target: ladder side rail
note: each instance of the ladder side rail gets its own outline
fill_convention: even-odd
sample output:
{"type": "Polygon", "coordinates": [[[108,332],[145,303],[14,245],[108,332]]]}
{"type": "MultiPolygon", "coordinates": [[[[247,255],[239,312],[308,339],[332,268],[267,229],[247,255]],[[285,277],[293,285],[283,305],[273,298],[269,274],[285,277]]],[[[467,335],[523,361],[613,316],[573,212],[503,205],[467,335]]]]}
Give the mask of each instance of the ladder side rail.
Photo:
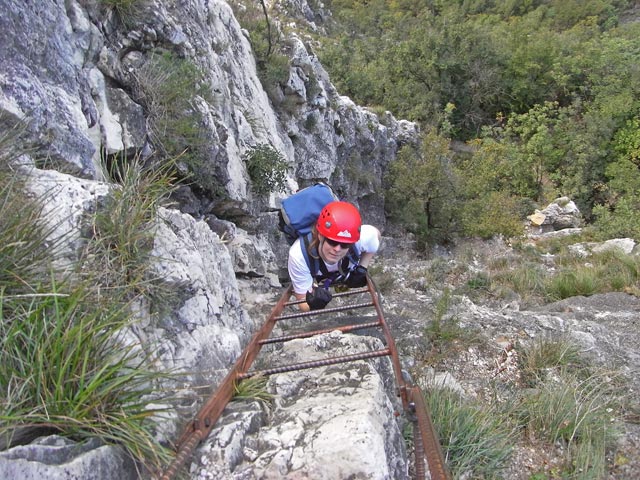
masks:
{"type": "Polygon", "coordinates": [[[390,330],[384,318],[383,312],[375,285],[370,277],[367,274],[367,281],[369,292],[371,296],[374,307],[378,315],[383,333],[387,344],[387,348],[391,351],[391,358],[397,384],[404,409],[406,410],[408,406],[407,387],[402,374],[402,370],[396,345],[390,330]]]}
{"type": "Polygon", "coordinates": [[[169,480],[175,476],[178,470],[201,441],[208,436],[217,421],[234,394],[234,384],[250,367],[261,349],[260,341],[268,338],[275,324],[276,319],[282,312],[292,294],[292,288],[288,287],[272,311],[268,319],[254,335],[234,365],[218,387],[215,393],[202,407],[192,422],[188,425],[177,444],[177,453],[175,458],[160,478],[164,480],[169,480]]]}
{"type": "Polygon", "coordinates": [[[446,465],[445,459],[442,448],[440,444],[439,437],[431,419],[430,413],[425,401],[422,393],[419,387],[414,385],[409,389],[409,395],[412,408],[413,407],[419,429],[420,438],[419,442],[422,452],[415,451],[416,457],[416,465],[423,460],[417,458],[418,454],[426,457],[428,466],[432,480],[452,480],[451,474],[446,465]]]}

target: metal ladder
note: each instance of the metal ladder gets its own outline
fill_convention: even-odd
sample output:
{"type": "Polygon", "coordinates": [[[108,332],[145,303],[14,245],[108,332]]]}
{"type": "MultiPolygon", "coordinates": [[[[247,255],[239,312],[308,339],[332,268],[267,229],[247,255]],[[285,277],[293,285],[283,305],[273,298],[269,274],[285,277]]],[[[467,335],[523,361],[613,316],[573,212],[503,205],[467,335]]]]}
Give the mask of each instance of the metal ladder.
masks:
{"type": "Polygon", "coordinates": [[[177,443],[177,453],[175,458],[162,474],[160,480],[169,480],[173,478],[181,466],[192,456],[195,449],[210,433],[223,411],[234,395],[234,386],[243,380],[257,375],[270,375],[385,356],[389,356],[393,367],[398,395],[401,399],[407,419],[412,422],[414,430],[414,468],[416,480],[425,480],[427,467],[432,480],[450,480],[451,476],[446,466],[442,450],[422,393],[418,386],[410,384],[403,376],[396,345],[384,317],[375,285],[369,277],[366,287],[334,294],[333,298],[359,296],[359,302],[349,302],[341,306],[306,312],[297,311],[296,306],[304,301],[290,301],[293,293],[291,287],[287,288],[260,329],[256,332],[234,365],[213,394],[209,398],[192,421],[187,426],[177,443]],[[338,330],[344,333],[373,328],[381,329],[385,348],[366,352],[256,370],[250,370],[263,345],[275,344],[301,338],[305,338],[338,330]],[[271,337],[272,332],[277,322],[300,318],[322,316],[345,311],[374,308],[377,320],[271,337]],[[294,313],[282,313],[291,306],[295,309],[294,313]]]}

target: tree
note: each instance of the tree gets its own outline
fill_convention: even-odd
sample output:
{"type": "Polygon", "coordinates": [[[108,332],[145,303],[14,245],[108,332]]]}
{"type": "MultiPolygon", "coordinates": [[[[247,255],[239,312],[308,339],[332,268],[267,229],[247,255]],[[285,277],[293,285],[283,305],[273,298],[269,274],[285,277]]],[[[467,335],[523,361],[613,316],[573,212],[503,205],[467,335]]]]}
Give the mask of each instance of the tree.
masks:
{"type": "Polygon", "coordinates": [[[450,166],[453,153],[449,150],[449,141],[432,130],[424,134],[420,147],[405,146],[399,153],[396,159],[390,166],[386,180],[388,187],[386,198],[388,212],[391,217],[407,225],[409,230],[417,234],[420,242],[424,244],[429,241],[443,241],[451,238],[455,230],[454,215],[456,204],[456,180],[450,166]]]}

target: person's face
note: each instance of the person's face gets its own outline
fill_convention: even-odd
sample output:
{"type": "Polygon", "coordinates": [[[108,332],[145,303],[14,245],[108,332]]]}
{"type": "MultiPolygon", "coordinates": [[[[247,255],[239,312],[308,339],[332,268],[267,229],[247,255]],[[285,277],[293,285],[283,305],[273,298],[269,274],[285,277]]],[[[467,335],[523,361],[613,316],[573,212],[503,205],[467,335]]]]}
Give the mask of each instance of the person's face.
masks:
{"type": "Polygon", "coordinates": [[[321,257],[329,264],[335,264],[347,255],[350,245],[352,244],[338,242],[328,239],[322,236],[320,236],[321,243],[320,252],[321,257]]]}

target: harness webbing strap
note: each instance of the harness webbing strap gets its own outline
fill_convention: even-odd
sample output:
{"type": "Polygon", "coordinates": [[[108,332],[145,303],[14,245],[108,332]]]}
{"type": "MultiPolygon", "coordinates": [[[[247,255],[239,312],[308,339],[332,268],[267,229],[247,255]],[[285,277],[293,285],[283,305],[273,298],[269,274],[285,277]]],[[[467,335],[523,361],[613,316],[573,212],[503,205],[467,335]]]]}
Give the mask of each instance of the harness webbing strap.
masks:
{"type": "Polygon", "coordinates": [[[349,264],[352,263],[356,265],[358,264],[360,255],[354,244],[349,250],[348,254],[342,259],[337,272],[329,272],[324,261],[321,260],[318,251],[315,247],[310,251],[309,246],[313,235],[310,232],[309,234],[301,237],[301,241],[300,243],[304,259],[312,276],[318,280],[323,279],[330,279],[341,275],[345,275],[349,270],[349,264]],[[317,275],[318,269],[321,273],[321,275],[317,275]]]}

